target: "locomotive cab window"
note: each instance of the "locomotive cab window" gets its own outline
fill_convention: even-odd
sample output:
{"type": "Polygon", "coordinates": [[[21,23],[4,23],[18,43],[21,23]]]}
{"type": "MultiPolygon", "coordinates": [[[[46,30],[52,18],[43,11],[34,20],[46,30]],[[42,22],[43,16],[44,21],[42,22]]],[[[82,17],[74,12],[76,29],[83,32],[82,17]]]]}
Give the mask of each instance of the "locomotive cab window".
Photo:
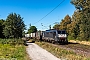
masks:
{"type": "Polygon", "coordinates": [[[66,34],[66,31],[58,31],[58,34],[66,34]]]}
{"type": "Polygon", "coordinates": [[[61,31],[58,31],[58,34],[61,34],[61,31]]]}
{"type": "Polygon", "coordinates": [[[66,34],[66,31],[62,31],[62,34],[66,34]]]}

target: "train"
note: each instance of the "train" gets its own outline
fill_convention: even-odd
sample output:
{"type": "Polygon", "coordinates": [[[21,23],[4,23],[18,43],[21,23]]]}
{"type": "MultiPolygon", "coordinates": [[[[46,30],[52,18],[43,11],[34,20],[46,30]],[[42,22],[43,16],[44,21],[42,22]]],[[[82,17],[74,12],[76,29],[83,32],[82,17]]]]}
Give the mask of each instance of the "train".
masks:
{"type": "Polygon", "coordinates": [[[32,38],[37,40],[40,41],[47,41],[53,43],[68,43],[68,39],[67,38],[68,36],[66,31],[64,30],[53,30],[55,29],[51,30],[41,31],[38,31],[34,33],[28,34],[29,36],[28,37],[32,39],[32,38]]]}

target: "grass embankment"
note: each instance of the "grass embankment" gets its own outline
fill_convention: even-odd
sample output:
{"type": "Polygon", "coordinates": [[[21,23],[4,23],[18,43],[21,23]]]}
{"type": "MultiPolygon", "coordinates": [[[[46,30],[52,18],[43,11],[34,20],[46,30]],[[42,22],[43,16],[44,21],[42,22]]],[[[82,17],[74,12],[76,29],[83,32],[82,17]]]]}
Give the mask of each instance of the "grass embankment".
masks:
{"type": "Polygon", "coordinates": [[[80,55],[78,55],[72,51],[64,49],[58,48],[60,47],[52,46],[53,45],[46,42],[36,42],[36,44],[37,44],[51,53],[59,58],[63,59],[72,60],[90,60],[90,58],[85,57],[80,55]]]}
{"type": "Polygon", "coordinates": [[[90,45],[90,41],[85,41],[73,40],[69,40],[69,42],[77,43],[86,45],[90,45]]]}
{"type": "Polygon", "coordinates": [[[30,60],[26,52],[26,47],[25,49],[24,42],[20,39],[0,39],[0,59],[5,60],[3,59],[10,60],[14,58],[18,60],[30,60]]]}

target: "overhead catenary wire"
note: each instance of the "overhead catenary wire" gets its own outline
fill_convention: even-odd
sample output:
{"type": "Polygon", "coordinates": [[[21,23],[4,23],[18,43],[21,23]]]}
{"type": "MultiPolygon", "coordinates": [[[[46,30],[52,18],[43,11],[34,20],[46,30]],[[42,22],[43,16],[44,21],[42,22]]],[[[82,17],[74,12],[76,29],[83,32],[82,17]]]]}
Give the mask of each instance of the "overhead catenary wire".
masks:
{"type": "Polygon", "coordinates": [[[57,21],[60,21],[60,19],[58,19],[56,20],[48,23],[44,23],[47,24],[52,25],[53,24],[57,21]]]}
{"type": "MultiPolygon", "coordinates": [[[[47,28],[51,25],[52,26],[54,24],[59,24],[59,22],[54,22],[56,23],[50,23],[52,24],[47,23],[50,24],[45,26],[42,22],[41,25],[42,26],[47,29],[49,29],[47,28]]],[[[58,20],[59,20],[59,19],[58,18],[58,20]]],[[[56,21],[57,21],[57,20],[56,19],[56,21]]]]}
{"type": "Polygon", "coordinates": [[[39,22],[49,15],[51,13],[62,4],[65,0],[62,0],[57,6],[48,13],[43,17],[41,19],[34,23],[35,24],[39,22]]]}
{"type": "MultiPolygon", "coordinates": [[[[49,25],[58,24],[61,22],[55,22],[55,21],[59,21],[61,19],[58,19],[52,22],[46,23],[42,25],[50,26],[49,25]],[[47,24],[47,25],[46,25],[46,24],[47,24]]],[[[42,24],[42,23],[41,22],[41,24],[42,24]]]]}

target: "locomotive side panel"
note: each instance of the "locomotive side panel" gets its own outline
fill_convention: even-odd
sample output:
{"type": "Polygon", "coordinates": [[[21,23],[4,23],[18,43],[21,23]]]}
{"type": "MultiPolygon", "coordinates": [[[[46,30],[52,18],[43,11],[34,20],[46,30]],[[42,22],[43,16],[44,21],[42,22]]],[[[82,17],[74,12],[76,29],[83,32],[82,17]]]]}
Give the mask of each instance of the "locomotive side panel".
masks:
{"type": "Polygon", "coordinates": [[[54,38],[55,36],[53,32],[54,31],[52,31],[48,30],[50,31],[46,31],[45,30],[43,39],[46,41],[47,41],[51,42],[55,40],[54,38]]]}
{"type": "Polygon", "coordinates": [[[47,41],[53,42],[52,41],[54,42],[61,43],[67,43],[68,42],[67,37],[66,31],[64,30],[49,30],[45,31],[43,38],[46,42],[47,41]]]}

